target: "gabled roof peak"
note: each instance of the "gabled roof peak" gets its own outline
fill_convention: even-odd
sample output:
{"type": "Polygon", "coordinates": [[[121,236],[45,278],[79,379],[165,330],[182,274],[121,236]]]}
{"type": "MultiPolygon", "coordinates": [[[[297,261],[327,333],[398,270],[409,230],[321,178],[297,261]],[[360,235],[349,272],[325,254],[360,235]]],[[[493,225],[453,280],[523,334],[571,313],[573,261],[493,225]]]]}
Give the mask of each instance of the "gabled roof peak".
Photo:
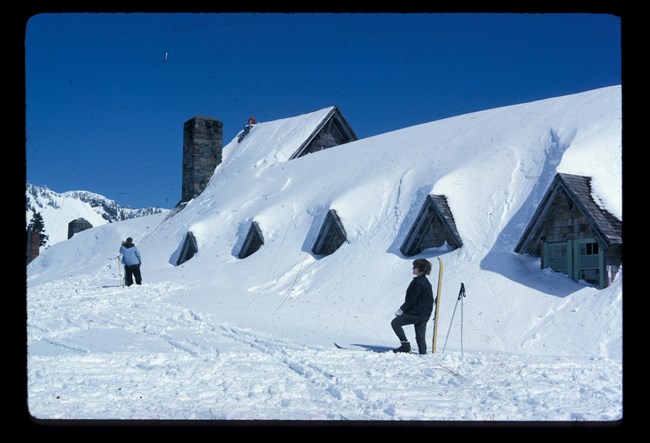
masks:
{"type": "Polygon", "coordinates": [[[539,236],[551,215],[551,209],[559,194],[564,193],[580,210],[591,225],[600,244],[604,247],[612,245],[622,244],[622,222],[606,210],[597,205],[592,196],[591,183],[591,177],[567,173],[557,173],[537,208],[516,247],[514,252],[523,253],[531,253],[536,249],[539,242],[539,236]]]}

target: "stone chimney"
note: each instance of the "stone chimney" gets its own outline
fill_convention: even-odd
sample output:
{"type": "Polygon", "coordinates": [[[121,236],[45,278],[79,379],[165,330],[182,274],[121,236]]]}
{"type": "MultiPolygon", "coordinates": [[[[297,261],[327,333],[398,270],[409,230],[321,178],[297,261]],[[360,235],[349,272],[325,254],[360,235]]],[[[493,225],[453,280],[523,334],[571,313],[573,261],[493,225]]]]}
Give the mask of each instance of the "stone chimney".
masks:
{"type": "Polygon", "coordinates": [[[182,198],[181,203],[187,202],[201,193],[205,188],[216,168],[222,162],[222,131],[223,123],[211,117],[203,116],[195,116],[184,123],[183,144],[182,198]]]}
{"type": "Polygon", "coordinates": [[[29,263],[33,260],[39,255],[40,245],[41,238],[39,232],[33,230],[29,228],[27,230],[27,263],[29,263]]]}

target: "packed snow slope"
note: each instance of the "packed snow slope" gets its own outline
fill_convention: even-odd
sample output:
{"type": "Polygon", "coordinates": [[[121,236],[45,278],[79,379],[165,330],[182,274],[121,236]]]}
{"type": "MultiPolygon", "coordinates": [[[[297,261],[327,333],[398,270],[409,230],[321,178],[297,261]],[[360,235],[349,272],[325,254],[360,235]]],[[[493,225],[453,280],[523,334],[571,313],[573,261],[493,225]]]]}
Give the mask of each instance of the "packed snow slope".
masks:
{"type": "MultiPolygon", "coordinates": [[[[621,87],[615,86],[577,94],[469,114],[415,126],[342,145],[289,161],[290,155],[302,144],[311,124],[329,110],[255,125],[240,144],[236,138],[224,148],[223,159],[204,191],[179,212],[154,215],[98,226],[48,248],[28,266],[28,315],[31,409],[41,417],[99,417],[102,407],[66,409],[44,399],[73,378],[64,368],[88,372],[86,354],[112,356],[103,361],[132,372],[145,367],[155,372],[164,359],[142,356],[143,350],[154,354],[169,345],[211,365],[209,374],[185,365],[178,375],[207,385],[212,377],[228,379],[226,373],[211,366],[222,352],[238,346],[262,349],[311,381],[311,389],[326,388],[333,398],[366,397],[363,405],[355,404],[347,413],[358,419],[459,419],[450,399],[447,408],[432,414],[425,406],[430,399],[419,398],[406,413],[389,400],[374,398],[372,386],[356,391],[337,382],[334,374],[297,356],[321,352],[326,362],[352,358],[330,350],[334,341],[383,347],[399,345],[389,324],[411,278],[411,261],[422,256],[432,261],[431,283],[438,286],[438,257],[443,261],[437,351],[446,350],[447,366],[457,364],[464,352],[480,369],[511,373],[525,355],[527,368],[545,368],[530,380],[547,383],[550,372],[559,386],[581,386],[575,404],[590,404],[591,411],[539,404],[542,412],[521,396],[526,408],[496,406],[517,392],[504,378],[501,392],[484,392],[482,407],[464,413],[460,419],[607,420],[621,418],[622,302],[622,269],[613,285],[601,290],[540,267],[539,259],[512,252],[556,172],[591,176],[594,200],[622,220],[621,87]],[[464,246],[451,252],[447,247],[426,250],[414,257],[404,257],[399,249],[428,194],[445,194],[464,246]],[[143,287],[119,288],[121,271],[116,258],[121,240],[132,236],[143,257],[143,287]],[[310,249],[329,209],[336,210],[347,233],[347,242],[329,256],[315,256],[310,249]],[[252,221],[257,222],[264,236],[264,246],[244,260],[237,257],[252,221]],[[199,251],[185,263],[176,265],[187,231],[194,233],[199,251]],[[593,396],[607,401],[591,405],[583,395],[605,371],[599,383],[608,385],[593,396]],[[566,376],[557,371],[558,362],[577,361],[566,376]],[[181,339],[170,332],[178,322],[190,331],[181,339]],[[457,297],[462,282],[467,294],[459,306],[457,297]],[[595,375],[578,383],[579,373],[595,375]]],[[[265,396],[282,391],[281,412],[241,410],[232,402],[222,409],[161,406],[169,391],[143,413],[105,409],[119,418],[342,418],[331,411],[296,404],[286,380],[265,391],[265,396]]],[[[359,353],[356,361],[372,366],[389,354],[359,353]]],[[[409,365],[398,364],[397,373],[382,381],[391,383],[408,378],[409,365]]],[[[437,381],[452,390],[460,378],[449,372],[437,381]]],[[[251,355],[229,362],[241,376],[251,355]]],[[[266,384],[264,369],[249,370],[258,383],[266,384]]],[[[468,393],[465,405],[460,395],[458,408],[468,406],[477,395],[468,393]]],[[[414,344],[412,327],[406,331],[414,344]]]]}

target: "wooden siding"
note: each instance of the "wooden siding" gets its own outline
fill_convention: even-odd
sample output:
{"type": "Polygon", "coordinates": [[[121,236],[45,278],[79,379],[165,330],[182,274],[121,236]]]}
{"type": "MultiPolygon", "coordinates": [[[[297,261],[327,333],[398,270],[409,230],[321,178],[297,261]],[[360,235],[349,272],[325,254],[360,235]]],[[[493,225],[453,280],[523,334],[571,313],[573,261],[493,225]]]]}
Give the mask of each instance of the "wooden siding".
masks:
{"type": "Polygon", "coordinates": [[[83,218],[78,218],[68,223],[68,240],[75,235],[75,234],[91,228],[94,226],[89,222],[83,218]]]}
{"type": "Polygon", "coordinates": [[[189,230],[185,237],[181,252],[177,261],[177,266],[191,259],[198,251],[196,240],[192,232],[189,230]]]}
{"type": "Polygon", "coordinates": [[[590,177],[558,173],[544,196],[515,248],[515,252],[541,257],[541,268],[551,267],[565,273],[576,281],[585,280],[602,288],[610,284],[622,264],[622,222],[607,211],[596,205],[591,194],[590,177]],[[593,242],[598,248],[597,260],[580,254],[580,245],[593,242]],[[566,244],[566,263],[559,264],[560,257],[549,254],[566,244]]]}
{"type": "Polygon", "coordinates": [[[594,237],[595,233],[591,225],[586,217],[582,212],[571,200],[564,190],[560,190],[558,194],[554,209],[543,229],[540,234],[546,238],[547,242],[551,243],[590,238],[594,237]]]}
{"type": "Polygon", "coordinates": [[[515,248],[515,252],[538,256],[542,254],[542,241],[550,242],[574,240],[584,238],[593,237],[605,251],[612,246],[622,246],[622,222],[609,213],[596,205],[591,195],[590,178],[576,175],[558,173],[554,179],[539,205],[515,248]]]}
{"type": "Polygon", "coordinates": [[[290,160],[301,157],[305,155],[357,140],[358,138],[337,107],[333,108],[318,126],[312,133],[290,158],[290,160]]]}
{"type": "Polygon", "coordinates": [[[264,239],[261,231],[257,222],[253,221],[250,227],[241,249],[238,255],[240,259],[246,258],[256,252],[264,243],[264,239]]]}
{"type": "Polygon", "coordinates": [[[336,251],[347,239],[345,230],[336,211],[332,209],[328,211],[328,212],[312,248],[312,253],[319,255],[329,255],[336,251]]]}
{"type": "Polygon", "coordinates": [[[405,256],[413,256],[428,248],[441,247],[446,241],[452,249],[456,249],[462,246],[462,242],[458,234],[453,217],[445,196],[441,195],[428,195],[414,223],[410,229],[400,249],[405,256]]]}

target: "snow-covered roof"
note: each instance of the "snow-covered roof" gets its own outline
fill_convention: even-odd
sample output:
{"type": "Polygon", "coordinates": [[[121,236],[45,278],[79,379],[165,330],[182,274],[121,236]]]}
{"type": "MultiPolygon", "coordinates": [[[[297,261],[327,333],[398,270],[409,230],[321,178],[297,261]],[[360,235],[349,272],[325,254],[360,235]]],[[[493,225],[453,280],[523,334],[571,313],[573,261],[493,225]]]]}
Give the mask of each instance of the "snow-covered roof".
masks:
{"type": "Polygon", "coordinates": [[[241,132],[229,143],[224,147],[222,164],[220,168],[226,167],[228,163],[235,161],[240,162],[246,157],[254,162],[287,161],[310,139],[336,107],[332,106],[294,117],[286,118],[268,122],[259,122],[252,126],[249,133],[239,143],[237,139],[241,132]]]}
{"type": "Polygon", "coordinates": [[[564,173],[558,173],[546,193],[531,219],[516,247],[514,252],[530,253],[539,247],[540,240],[539,236],[548,221],[546,217],[551,210],[555,199],[561,189],[580,210],[583,215],[591,224],[594,234],[603,246],[622,245],[622,222],[609,213],[598,206],[593,200],[591,192],[590,177],[564,173]]]}
{"type": "MultiPolygon", "coordinates": [[[[557,173],[589,176],[593,201],[622,221],[621,86],[615,86],[572,95],[478,112],[414,126],[351,142],[288,161],[333,108],[255,125],[240,144],[236,137],[224,148],[223,159],[203,192],[172,217],[159,216],[104,225],[82,232],[44,252],[29,265],[29,285],[76,276],[85,284],[101,285],[124,237],[133,237],[143,257],[143,279],[160,290],[154,294],[202,314],[209,311],[215,320],[293,340],[330,346],[333,338],[362,343],[385,343],[394,340],[389,324],[411,276],[410,258],[399,250],[428,195],[445,195],[462,247],[454,250],[430,248],[420,252],[416,258],[444,259],[440,330],[447,332],[459,283],[467,287],[466,325],[473,349],[564,355],[617,355],[620,351],[618,331],[622,282],[600,291],[539,268],[539,262],[512,251],[557,173]],[[329,256],[317,256],[311,249],[330,210],[335,211],[345,229],[346,241],[329,256]],[[244,258],[238,257],[254,220],[265,242],[258,250],[244,258]],[[189,260],[177,266],[178,256],[189,231],[195,236],[197,253],[189,260]],[[576,322],[587,325],[575,331],[576,322]]],[[[451,335],[449,346],[458,348],[458,335],[451,335]]]]}

